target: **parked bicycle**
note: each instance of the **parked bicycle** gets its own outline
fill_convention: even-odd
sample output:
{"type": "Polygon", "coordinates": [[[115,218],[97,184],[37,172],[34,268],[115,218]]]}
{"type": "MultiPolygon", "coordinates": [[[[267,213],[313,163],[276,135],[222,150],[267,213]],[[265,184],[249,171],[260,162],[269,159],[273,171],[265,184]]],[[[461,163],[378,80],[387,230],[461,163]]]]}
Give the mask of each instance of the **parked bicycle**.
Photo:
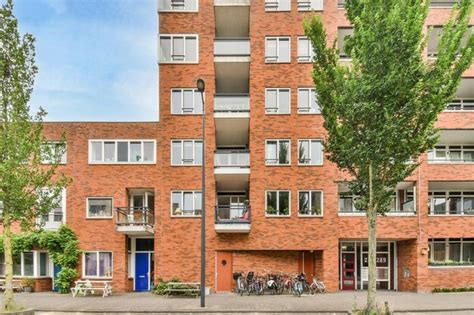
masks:
{"type": "Polygon", "coordinates": [[[236,293],[242,296],[247,290],[246,288],[246,284],[243,278],[242,273],[243,272],[237,272],[233,273],[233,278],[236,282],[236,293]]]}

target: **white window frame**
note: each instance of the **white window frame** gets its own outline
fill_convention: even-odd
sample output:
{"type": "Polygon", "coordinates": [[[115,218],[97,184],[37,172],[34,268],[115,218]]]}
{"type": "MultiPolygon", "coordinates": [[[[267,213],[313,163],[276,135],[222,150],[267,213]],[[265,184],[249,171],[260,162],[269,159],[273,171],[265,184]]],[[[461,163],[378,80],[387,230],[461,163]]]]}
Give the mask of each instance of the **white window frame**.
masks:
{"type": "Polygon", "coordinates": [[[265,3],[265,11],[268,12],[290,12],[291,10],[292,1],[290,0],[288,0],[289,4],[289,9],[281,9],[280,6],[280,0],[266,0],[265,3]]]}
{"type": "Polygon", "coordinates": [[[300,63],[312,63],[312,61],[315,56],[311,40],[306,36],[298,36],[297,39],[297,62],[300,63]],[[302,55],[300,54],[299,45],[300,40],[304,40],[308,41],[308,48],[309,50],[306,55],[302,55]]]}
{"type": "MultiPolygon", "coordinates": [[[[346,61],[350,61],[353,59],[346,53],[348,52],[344,52],[344,55],[341,55],[341,51],[344,47],[343,45],[340,50],[339,47],[340,47],[339,44],[341,43],[337,42],[337,48],[339,50],[338,54],[339,60],[346,61]]],[[[339,26],[337,29],[337,41],[338,41],[339,37],[339,30],[350,29],[354,30],[354,27],[352,26],[339,26]]]]}
{"type": "MultiPolygon", "coordinates": [[[[440,241],[441,238],[437,239],[438,238],[430,238],[428,242],[430,251],[429,260],[435,262],[445,262],[450,261],[449,256],[449,248],[451,243],[456,243],[460,244],[460,258],[459,262],[465,262],[463,255],[463,250],[464,244],[474,244],[474,239],[470,238],[443,238],[443,241],[440,241]],[[434,261],[434,247],[435,243],[440,244],[444,243],[445,247],[445,261],[434,261]]],[[[435,265],[437,264],[431,265],[429,262],[428,265],[429,267],[440,268],[444,268],[461,267],[465,268],[474,267],[474,265],[465,265],[461,264],[457,265],[435,265]]]]}
{"type": "MultiPolygon", "coordinates": [[[[197,218],[201,217],[201,214],[196,214],[196,210],[195,197],[196,193],[201,193],[201,198],[205,198],[204,197],[201,190],[182,190],[174,189],[176,190],[171,190],[170,197],[170,213],[171,217],[176,218],[197,218]],[[173,193],[180,193],[181,195],[181,203],[183,206],[184,202],[184,194],[187,193],[192,193],[193,197],[193,214],[191,215],[177,215],[173,213],[173,193]]],[[[201,208],[201,212],[202,214],[202,210],[201,208]]]]}
{"type": "MultiPolygon", "coordinates": [[[[45,224],[41,227],[46,230],[57,230],[60,226],[61,224],[65,224],[66,222],[67,196],[67,190],[68,189],[64,188],[61,191],[61,202],[60,206],[62,211],[62,220],[60,225],[59,223],[57,227],[54,226],[54,209],[53,209],[49,212],[48,212],[48,222],[50,222],[45,224]],[[53,221],[49,220],[52,216],[53,217],[53,221]]],[[[37,218],[37,224],[41,224],[42,222],[42,218],[40,217],[41,218],[37,218]]]]}
{"type": "MultiPolygon", "coordinates": [[[[56,154],[56,149],[60,144],[64,144],[64,152],[60,159],[59,163],[57,164],[62,165],[66,165],[67,163],[67,142],[53,141],[47,141],[43,143],[40,145],[45,146],[49,146],[54,145],[54,154],[56,154]]],[[[41,164],[46,165],[54,164],[50,161],[44,160],[42,157],[41,162],[41,164]]]]}
{"type": "MultiPolygon", "coordinates": [[[[158,7],[158,12],[161,13],[190,13],[199,12],[199,0],[195,0],[196,2],[196,9],[193,10],[189,9],[180,10],[178,9],[172,9],[168,10],[164,9],[160,9],[159,4],[158,7]]],[[[173,7],[172,2],[172,0],[168,0],[171,2],[169,6],[173,7]]],[[[185,6],[184,6],[185,8],[187,7],[185,6]]]]}
{"type": "Polygon", "coordinates": [[[297,5],[298,11],[315,11],[320,12],[324,10],[324,0],[319,0],[321,4],[321,7],[316,7],[316,9],[313,5],[313,1],[315,0],[297,0],[297,5]],[[309,2],[309,6],[308,4],[309,2]]]}
{"type": "MultiPolygon", "coordinates": [[[[185,166],[183,167],[190,166],[201,166],[202,164],[203,163],[197,164],[196,165],[195,147],[195,143],[200,141],[201,145],[202,145],[202,139],[172,139],[171,142],[170,150],[171,166],[185,166]],[[186,141],[192,141],[193,143],[193,151],[192,149],[193,155],[193,163],[191,164],[185,164],[183,163],[184,157],[184,142],[188,142],[186,141]],[[174,164],[173,161],[173,152],[172,147],[173,149],[173,142],[179,142],[177,141],[181,142],[181,164],[174,164]]],[[[204,150],[204,147],[202,146],[202,150],[204,150]]]]}
{"type": "MultiPolygon", "coordinates": [[[[49,278],[51,277],[50,272],[51,260],[48,252],[44,250],[31,250],[25,252],[29,252],[33,253],[33,275],[31,275],[25,276],[25,272],[24,267],[25,269],[24,256],[24,252],[19,253],[20,255],[20,275],[14,275],[14,277],[38,278],[49,278]],[[46,275],[40,275],[40,253],[46,253],[47,255],[47,261],[46,259],[47,266],[46,271],[46,275]]],[[[0,277],[4,277],[6,275],[4,274],[0,274],[0,277]]],[[[4,253],[0,253],[4,258],[4,253]]],[[[5,267],[5,262],[4,264],[4,269],[5,267]]]]}
{"type": "Polygon", "coordinates": [[[84,279],[112,279],[113,277],[114,254],[112,250],[84,250],[84,251],[82,255],[82,275],[84,279]],[[100,276],[99,274],[100,266],[99,268],[100,261],[99,257],[100,253],[111,253],[111,276],[100,276]],[[85,259],[86,253],[94,253],[97,255],[96,266],[97,276],[87,276],[86,273],[86,263],[85,259]]]}
{"type": "Polygon", "coordinates": [[[91,197],[86,197],[86,218],[89,219],[111,219],[113,218],[114,208],[114,198],[110,196],[89,196],[91,197]],[[94,200],[103,199],[110,199],[111,201],[111,215],[109,216],[90,216],[89,211],[89,201],[90,199],[94,200]]]}
{"type": "Polygon", "coordinates": [[[322,166],[324,163],[324,150],[323,143],[322,139],[316,139],[318,138],[314,139],[298,139],[298,140],[297,154],[298,166],[322,166]],[[309,141],[309,152],[308,152],[310,163],[301,163],[299,154],[300,142],[302,142],[303,141],[309,141]],[[319,142],[321,145],[321,163],[317,164],[313,164],[311,163],[312,159],[312,152],[311,147],[312,149],[313,142],[319,142]]]}
{"type": "Polygon", "coordinates": [[[290,115],[291,113],[291,88],[283,87],[278,87],[274,88],[265,88],[265,113],[268,115],[290,115]],[[279,98],[280,91],[288,91],[288,101],[289,109],[287,113],[282,113],[280,109],[280,96],[279,98]],[[267,105],[268,99],[268,91],[276,91],[277,95],[276,100],[277,104],[276,105],[276,112],[274,112],[268,111],[267,105]]]}
{"type": "Polygon", "coordinates": [[[470,197],[474,198],[474,190],[428,190],[428,215],[431,216],[452,217],[461,216],[474,217],[474,214],[466,214],[464,210],[464,198],[470,197]],[[450,215],[449,210],[450,192],[460,192],[460,194],[452,197],[461,197],[461,213],[451,214],[450,215]],[[436,197],[445,198],[446,202],[445,203],[445,210],[443,214],[434,214],[434,200],[436,197]],[[441,197],[440,195],[436,196],[435,193],[445,193],[441,197]]]}
{"type": "Polygon", "coordinates": [[[291,217],[291,190],[279,189],[268,189],[270,190],[265,190],[265,216],[268,217],[291,217]],[[277,212],[280,212],[279,206],[280,192],[288,192],[288,196],[289,200],[288,205],[289,211],[287,215],[279,214],[268,214],[267,209],[268,211],[268,206],[267,193],[269,193],[270,192],[276,192],[277,194],[276,204],[277,206],[277,212]]]}
{"type": "Polygon", "coordinates": [[[156,164],[157,149],[156,140],[154,139],[89,139],[88,150],[89,151],[88,156],[89,164],[149,164],[156,164]],[[142,161],[136,162],[130,162],[130,155],[131,151],[130,148],[131,142],[141,142],[141,151],[142,161]],[[125,162],[118,162],[118,142],[127,142],[128,146],[127,157],[129,161],[125,162]],[[105,161],[105,142],[115,142],[115,161],[105,161]],[[102,142],[102,156],[101,161],[93,161],[92,158],[93,155],[92,150],[92,142],[102,142]],[[143,161],[144,155],[144,142],[153,142],[153,161],[143,161]]]}
{"type": "Polygon", "coordinates": [[[311,102],[311,93],[314,93],[316,98],[316,103],[317,101],[317,97],[316,90],[315,88],[307,87],[297,88],[297,112],[298,114],[307,115],[320,115],[322,114],[321,109],[319,105],[319,103],[317,103],[318,107],[318,111],[312,111],[311,102]],[[309,107],[307,107],[307,111],[301,109],[306,109],[305,107],[301,107],[300,104],[300,91],[309,91],[308,100],[309,107]]]}
{"type": "Polygon", "coordinates": [[[297,191],[298,195],[298,216],[301,217],[323,217],[324,213],[324,197],[323,190],[311,189],[307,190],[299,190],[297,191]],[[309,208],[311,212],[311,205],[312,207],[311,200],[311,194],[314,193],[320,193],[321,199],[320,198],[321,206],[321,214],[301,214],[300,211],[300,203],[299,201],[300,193],[309,193],[309,208]]]}
{"type": "MultiPolygon", "coordinates": [[[[170,94],[170,114],[173,115],[202,115],[202,110],[201,113],[197,113],[196,111],[195,94],[197,93],[201,94],[200,93],[196,88],[172,88],[170,94]],[[192,91],[193,93],[193,97],[192,112],[187,112],[183,111],[184,108],[185,107],[181,107],[181,112],[179,113],[173,113],[173,102],[172,104],[173,98],[173,92],[180,92],[181,96],[181,102],[182,106],[184,105],[184,91],[192,91]]],[[[203,91],[203,96],[205,99],[205,94],[203,91]]]]}
{"type": "Polygon", "coordinates": [[[189,34],[159,34],[158,37],[158,59],[160,64],[198,64],[199,62],[199,34],[191,34],[187,33],[189,34]],[[173,39],[176,37],[183,37],[183,50],[185,54],[186,52],[186,37],[194,37],[196,40],[196,60],[194,61],[190,61],[186,60],[186,55],[184,55],[184,59],[182,60],[172,60],[168,61],[162,60],[160,43],[162,37],[170,37],[171,39],[171,45],[170,49],[171,53],[171,56],[173,56],[173,39]]]}
{"type": "Polygon", "coordinates": [[[437,144],[432,150],[428,151],[428,164],[474,164],[474,160],[472,161],[464,161],[464,152],[474,152],[474,144],[437,144]],[[460,156],[460,160],[452,161],[450,155],[452,154],[449,152],[457,150],[461,152],[460,156]],[[437,150],[438,152],[444,151],[446,156],[445,158],[437,158],[436,155],[437,150]],[[459,149],[455,149],[454,147],[459,147],[459,149]]]}
{"type": "Polygon", "coordinates": [[[291,139],[266,139],[265,142],[265,165],[268,166],[291,166],[291,139]],[[289,163],[287,164],[280,164],[279,161],[280,141],[288,141],[289,151],[288,153],[289,157],[289,163]],[[277,149],[276,153],[277,157],[277,163],[268,163],[267,154],[267,143],[270,141],[277,141],[277,149]]]}
{"type": "Polygon", "coordinates": [[[282,63],[287,64],[291,63],[291,36],[266,36],[265,39],[265,63],[282,63]],[[280,61],[279,51],[280,41],[283,39],[288,39],[289,51],[289,60],[287,61],[280,61]],[[276,40],[276,49],[277,55],[275,56],[268,56],[267,53],[268,48],[267,47],[267,41],[269,40],[276,40]]]}

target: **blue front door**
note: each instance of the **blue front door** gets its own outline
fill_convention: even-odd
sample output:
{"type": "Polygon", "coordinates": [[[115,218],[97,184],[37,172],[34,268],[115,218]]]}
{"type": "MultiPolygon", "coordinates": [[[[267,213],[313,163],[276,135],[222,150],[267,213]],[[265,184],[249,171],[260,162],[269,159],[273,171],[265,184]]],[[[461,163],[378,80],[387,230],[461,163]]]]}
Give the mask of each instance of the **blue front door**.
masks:
{"type": "Polygon", "coordinates": [[[54,281],[53,279],[54,284],[53,291],[54,291],[58,292],[59,290],[59,289],[56,284],[57,276],[60,271],[61,271],[61,267],[60,266],[55,264],[54,267],[54,273],[53,277],[54,281]]]}
{"type": "Polygon", "coordinates": [[[149,291],[149,253],[136,253],[135,256],[135,291],[149,291]]]}

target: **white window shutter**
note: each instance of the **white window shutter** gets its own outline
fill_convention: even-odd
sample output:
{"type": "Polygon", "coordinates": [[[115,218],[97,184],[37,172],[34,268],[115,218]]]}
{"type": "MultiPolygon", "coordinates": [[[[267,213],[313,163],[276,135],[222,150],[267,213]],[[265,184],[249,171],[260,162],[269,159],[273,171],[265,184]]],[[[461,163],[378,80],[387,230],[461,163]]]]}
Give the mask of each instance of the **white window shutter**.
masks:
{"type": "Polygon", "coordinates": [[[323,11],[324,4],[324,0],[311,0],[311,9],[317,11],[323,11]]]}
{"type": "Polygon", "coordinates": [[[290,39],[288,38],[280,38],[279,43],[278,56],[279,62],[290,62],[290,39]]]}
{"type": "Polygon", "coordinates": [[[290,90],[288,89],[281,89],[283,90],[279,90],[279,96],[278,94],[279,100],[279,108],[278,112],[281,114],[289,114],[290,112],[290,90]]]}
{"type": "Polygon", "coordinates": [[[198,49],[197,44],[197,38],[195,37],[186,37],[186,48],[185,55],[186,61],[193,62],[197,62],[197,53],[198,49]]]}
{"type": "Polygon", "coordinates": [[[171,61],[171,37],[166,36],[160,38],[160,61],[171,61]]]}

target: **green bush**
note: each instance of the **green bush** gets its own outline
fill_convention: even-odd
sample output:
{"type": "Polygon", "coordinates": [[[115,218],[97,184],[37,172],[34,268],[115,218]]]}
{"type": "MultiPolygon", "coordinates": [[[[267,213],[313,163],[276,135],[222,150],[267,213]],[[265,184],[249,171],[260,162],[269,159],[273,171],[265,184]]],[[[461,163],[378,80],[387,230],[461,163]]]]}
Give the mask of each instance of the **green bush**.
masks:
{"type": "MultiPolygon", "coordinates": [[[[152,289],[152,293],[159,295],[163,295],[167,294],[166,288],[167,289],[168,288],[168,284],[171,283],[177,283],[172,287],[175,289],[187,289],[191,287],[185,284],[180,284],[181,281],[177,277],[173,277],[170,281],[166,281],[161,278],[158,279],[158,284],[155,285],[152,289]]],[[[171,294],[176,295],[180,294],[179,293],[179,292],[171,292],[171,294]]]]}
{"type": "Polygon", "coordinates": [[[55,279],[55,286],[58,287],[60,293],[65,294],[69,293],[72,282],[76,279],[77,279],[78,275],[77,269],[75,268],[64,267],[57,275],[57,279],[55,279]]]}
{"type": "Polygon", "coordinates": [[[462,292],[474,292],[474,287],[462,287],[458,288],[434,288],[432,291],[432,293],[443,293],[462,292]]]}

